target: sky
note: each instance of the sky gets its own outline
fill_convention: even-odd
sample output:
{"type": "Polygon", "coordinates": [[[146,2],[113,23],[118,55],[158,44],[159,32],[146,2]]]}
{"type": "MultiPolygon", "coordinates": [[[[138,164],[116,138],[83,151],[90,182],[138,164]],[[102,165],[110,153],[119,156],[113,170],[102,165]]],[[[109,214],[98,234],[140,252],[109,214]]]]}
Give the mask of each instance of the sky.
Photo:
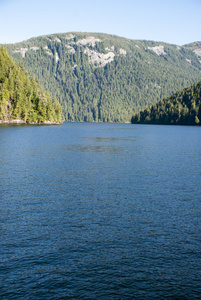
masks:
{"type": "Polygon", "coordinates": [[[178,45],[182,45],[197,41],[201,41],[201,0],[108,0],[30,0],[0,0],[0,44],[20,42],[34,37],[56,33],[77,32],[98,32],[118,35],[119,36],[136,40],[150,40],[160,42],[165,42],[178,45]]]}

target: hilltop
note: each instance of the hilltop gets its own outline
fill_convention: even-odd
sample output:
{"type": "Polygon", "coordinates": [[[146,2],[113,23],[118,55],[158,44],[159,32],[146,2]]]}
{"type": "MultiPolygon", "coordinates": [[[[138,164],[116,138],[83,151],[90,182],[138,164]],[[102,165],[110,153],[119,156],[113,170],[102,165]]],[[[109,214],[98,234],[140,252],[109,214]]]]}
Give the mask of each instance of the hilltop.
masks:
{"type": "Polygon", "coordinates": [[[87,121],[120,122],[129,122],[132,115],[185,87],[199,81],[201,77],[201,67],[200,44],[196,46],[186,45],[181,47],[161,42],[132,40],[112,35],[97,33],[81,33],[71,32],[37,37],[20,43],[6,45],[9,54],[17,64],[22,61],[26,70],[33,76],[37,77],[41,85],[50,91],[51,95],[57,98],[62,106],[65,121],[87,121]]]}
{"type": "Polygon", "coordinates": [[[173,95],[144,110],[137,114],[132,117],[131,122],[135,124],[137,123],[144,124],[158,124],[181,125],[201,125],[201,80],[199,82],[179,91],[173,95]]]}

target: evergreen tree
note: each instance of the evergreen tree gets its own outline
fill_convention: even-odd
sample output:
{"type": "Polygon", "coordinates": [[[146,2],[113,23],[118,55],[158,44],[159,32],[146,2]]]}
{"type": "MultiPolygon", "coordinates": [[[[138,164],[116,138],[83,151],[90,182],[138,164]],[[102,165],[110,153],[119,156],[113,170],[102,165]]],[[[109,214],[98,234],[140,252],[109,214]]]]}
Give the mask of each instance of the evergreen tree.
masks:
{"type": "Polygon", "coordinates": [[[50,96],[38,83],[35,79],[29,79],[28,73],[24,69],[24,68],[21,62],[17,66],[13,61],[8,55],[5,47],[0,48],[0,121],[6,121],[18,119],[22,120],[26,122],[43,122],[47,121],[56,122],[61,122],[61,107],[58,101],[53,102],[50,96]]]}
{"type": "Polygon", "coordinates": [[[201,81],[182,90],[150,107],[145,109],[134,115],[130,121],[134,124],[162,124],[185,125],[201,125],[201,81]]]}

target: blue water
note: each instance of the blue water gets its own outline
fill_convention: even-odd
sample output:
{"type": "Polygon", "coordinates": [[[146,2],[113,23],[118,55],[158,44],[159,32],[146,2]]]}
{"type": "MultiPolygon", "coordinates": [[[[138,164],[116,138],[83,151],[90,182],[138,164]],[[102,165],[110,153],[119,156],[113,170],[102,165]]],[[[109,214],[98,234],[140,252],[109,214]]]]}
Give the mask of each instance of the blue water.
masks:
{"type": "Polygon", "coordinates": [[[0,299],[201,299],[201,127],[163,126],[119,124],[81,123],[65,123],[59,126],[0,126],[0,299]]]}

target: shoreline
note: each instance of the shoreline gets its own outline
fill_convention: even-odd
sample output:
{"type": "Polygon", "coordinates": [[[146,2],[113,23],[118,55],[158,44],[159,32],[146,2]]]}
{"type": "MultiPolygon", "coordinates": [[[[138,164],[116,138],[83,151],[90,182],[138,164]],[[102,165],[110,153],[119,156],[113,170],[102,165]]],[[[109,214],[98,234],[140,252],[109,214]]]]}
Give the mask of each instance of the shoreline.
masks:
{"type": "Polygon", "coordinates": [[[26,121],[19,119],[13,119],[11,120],[0,120],[0,126],[1,124],[4,125],[59,125],[62,123],[58,122],[50,121],[38,122],[32,121],[28,122],[30,121],[26,121]]]}

